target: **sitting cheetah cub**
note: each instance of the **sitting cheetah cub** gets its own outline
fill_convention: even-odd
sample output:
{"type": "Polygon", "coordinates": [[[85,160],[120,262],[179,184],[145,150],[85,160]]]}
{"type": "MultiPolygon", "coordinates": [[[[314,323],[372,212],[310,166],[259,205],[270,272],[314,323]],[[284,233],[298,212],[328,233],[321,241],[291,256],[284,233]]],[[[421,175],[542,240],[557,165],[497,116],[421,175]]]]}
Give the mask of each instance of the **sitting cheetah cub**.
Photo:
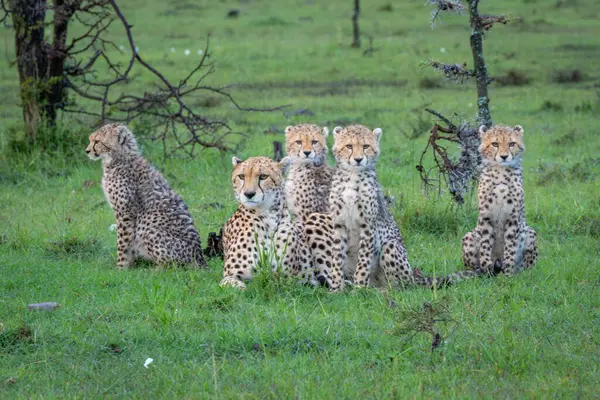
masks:
{"type": "Polygon", "coordinates": [[[478,207],[479,215],[477,227],[463,237],[463,263],[470,268],[480,268],[489,273],[500,272],[512,274],[533,266],[537,260],[536,231],[526,224],[523,180],[521,160],[525,147],[523,141],[523,128],[518,125],[513,128],[501,124],[490,128],[482,125],[479,130],[481,142],[479,149],[482,159],[483,167],[478,186],[478,207]]]}
{"type": "Polygon", "coordinates": [[[294,217],[301,221],[306,220],[311,213],[329,213],[329,195],[333,169],[326,164],[327,149],[326,140],[329,132],[327,128],[308,124],[295,125],[285,128],[287,157],[291,159],[292,164],[288,173],[285,188],[285,193],[288,204],[288,208],[294,217]]]}
{"type": "MultiPolygon", "coordinates": [[[[400,231],[385,201],[375,168],[380,151],[379,142],[383,131],[378,128],[372,131],[368,128],[360,125],[353,125],[345,128],[336,127],[333,132],[335,140],[333,150],[337,163],[333,178],[330,197],[330,212],[336,234],[334,241],[334,255],[333,272],[341,271],[346,278],[351,278],[356,285],[393,286],[412,284],[430,287],[457,281],[464,278],[478,275],[476,271],[464,271],[439,279],[425,277],[411,268],[400,231]]],[[[340,290],[342,284],[342,280],[335,280],[332,288],[340,290]]]]}
{"type": "Polygon", "coordinates": [[[115,214],[117,225],[117,268],[130,267],[137,257],[141,257],[159,263],[194,263],[198,266],[205,266],[200,239],[192,218],[182,198],[172,190],[162,175],[147,162],[141,155],[132,132],[125,126],[118,124],[109,124],[92,133],[86,152],[92,160],[102,159],[103,173],[102,186],[105,194],[115,214]]]}
{"type": "Polygon", "coordinates": [[[333,234],[331,226],[327,224],[327,216],[315,213],[309,217],[306,226],[298,221],[293,224],[285,206],[283,173],[290,163],[287,158],[278,163],[266,157],[256,157],[243,161],[234,157],[232,161],[234,168],[232,175],[232,183],[236,198],[239,202],[238,210],[227,221],[223,230],[224,266],[224,277],[221,282],[221,286],[229,285],[241,289],[247,288],[244,281],[251,280],[259,265],[260,249],[265,253],[273,252],[274,256],[271,260],[273,269],[281,268],[285,272],[298,277],[305,283],[316,284],[318,280],[327,280],[330,274],[326,269],[331,255],[331,246],[328,250],[322,243],[329,241],[333,234]]]}

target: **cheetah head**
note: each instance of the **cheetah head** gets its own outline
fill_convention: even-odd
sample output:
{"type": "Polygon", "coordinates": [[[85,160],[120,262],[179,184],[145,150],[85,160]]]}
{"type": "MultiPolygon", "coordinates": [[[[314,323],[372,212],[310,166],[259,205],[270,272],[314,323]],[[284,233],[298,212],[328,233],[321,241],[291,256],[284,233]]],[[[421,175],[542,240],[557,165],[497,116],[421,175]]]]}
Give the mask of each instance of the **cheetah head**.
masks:
{"type": "Polygon", "coordinates": [[[290,161],[287,157],[278,163],[266,157],[253,157],[244,161],[233,156],[232,163],[234,168],[232,175],[232,183],[236,198],[243,206],[250,209],[261,208],[267,209],[276,204],[277,201],[281,199],[284,180],[283,175],[290,161]]]}
{"type": "Polygon", "coordinates": [[[109,124],[102,127],[94,132],[89,136],[90,143],[85,150],[91,160],[95,160],[99,159],[108,160],[117,154],[135,154],[139,153],[137,143],[133,134],[126,125],[116,124],[109,124]]]}
{"type": "Polygon", "coordinates": [[[285,129],[286,139],[286,150],[287,154],[293,161],[300,160],[304,162],[311,162],[318,165],[323,163],[327,154],[328,150],[326,143],[326,138],[329,132],[326,126],[322,128],[316,125],[306,124],[301,124],[294,126],[289,126],[285,129]]]}
{"type": "Polygon", "coordinates": [[[340,127],[335,127],[333,131],[334,137],[334,145],[333,150],[337,163],[344,168],[363,168],[375,165],[380,152],[379,147],[379,141],[383,131],[379,128],[373,130],[361,125],[352,125],[344,128],[340,127]]]}
{"type": "Polygon", "coordinates": [[[483,124],[479,129],[481,143],[479,147],[483,162],[488,164],[495,163],[505,166],[514,166],[519,165],[524,150],[523,135],[523,128],[518,125],[512,128],[504,125],[496,125],[489,128],[483,124]]]}

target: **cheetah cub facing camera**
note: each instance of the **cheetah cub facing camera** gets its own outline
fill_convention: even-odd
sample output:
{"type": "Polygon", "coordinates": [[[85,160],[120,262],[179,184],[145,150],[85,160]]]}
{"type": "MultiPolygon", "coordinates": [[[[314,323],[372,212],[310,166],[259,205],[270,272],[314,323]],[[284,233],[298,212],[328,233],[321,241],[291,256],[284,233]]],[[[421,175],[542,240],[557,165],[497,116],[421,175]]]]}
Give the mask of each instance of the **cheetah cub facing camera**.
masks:
{"type": "Polygon", "coordinates": [[[333,169],[326,164],[327,149],[326,140],[329,133],[327,128],[308,124],[302,124],[294,126],[289,126],[285,129],[286,139],[286,152],[292,163],[288,173],[285,188],[285,193],[289,210],[295,218],[302,221],[307,219],[311,213],[329,213],[329,195],[333,169]]]}
{"type": "Polygon", "coordinates": [[[131,266],[137,257],[141,257],[159,263],[192,263],[198,266],[205,266],[200,239],[192,218],[182,198],[172,190],[162,175],[141,156],[137,143],[131,131],[125,126],[118,124],[109,124],[92,133],[86,152],[92,160],[102,159],[103,172],[102,185],[105,194],[115,214],[117,225],[117,252],[118,258],[117,267],[122,268],[131,266]]]}
{"type": "Polygon", "coordinates": [[[225,224],[223,235],[224,259],[224,277],[220,284],[245,289],[245,281],[252,279],[260,264],[260,254],[274,254],[270,259],[262,262],[271,262],[273,270],[281,268],[282,272],[298,277],[301,282],[315,284],[319,281],[330,281],[330,274],[327,268],[331,266],[331,238],[333,234],[328,216],[317,214],[310,215],[305,223],[297,222],[292,223],[285,204],[283,171],[288,167],[289,159],[285,158],[279,163],[265,157],[254,157],[244,161],[234,157],[232,161],[234,168],[232,175],[232,183],[236,198],[239,203],[238,209],[225,224]],[[328,241],[330,248],[324,247],[328,241]]]}
{"type": "Polygon", "coordinates": [[[489,273],[500,272],[512,274],[533,266],[537,260],[536,231],[526,224],[523,179],[521,160],[525,147],[523,141],[523,128],[518,125],[513,128],[501,124],[490,128],[482,125],[479,130],[481,142],[479,149],[483,166],[478,188],[478,208],[479,214],[477,227],[463,237],[463,263],[470,268],[480,268],[489,273]]]}
{"type": "MultiPolygon", "coordinates": [[[[334,242],[334,256],[333,271],[342,271],[344,276],[352,279],[356,285],[390,286],[394,287],[412,284],[429,287],[446,284],[477,275],[477,271],[464,271],[452,274],[441,279],[425,277],[411,268],[400,231],[385,201],[375,168],[380,151],[379,143],[382,133],[381,129],[372,130],[360,125],[354,125],[344,128],[336,127],[333,132],[335,141],[333,150],[337,163],[332,183],[330,198],[330,212],[336,234],[334,242]]],[[[339,290],[342,285],[342,280],[335,280],[333,287],[339,290]]]]}

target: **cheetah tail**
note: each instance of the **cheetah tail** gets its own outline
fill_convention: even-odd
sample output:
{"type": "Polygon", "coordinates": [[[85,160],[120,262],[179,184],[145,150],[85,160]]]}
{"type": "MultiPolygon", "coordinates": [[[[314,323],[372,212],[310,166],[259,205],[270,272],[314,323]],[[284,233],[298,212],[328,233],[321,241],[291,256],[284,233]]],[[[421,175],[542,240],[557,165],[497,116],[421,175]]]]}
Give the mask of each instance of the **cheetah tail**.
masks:
{"type": "Polygon", "coordinates": [[[432,289],[446,287],[457,283],[461,281],[474,278],[488,275],[488,272],[481,269],[476,269],[474,270],[466,270],[455,272],[446,276],[442,277],[427,277],[419,275],[415,277],[415,282],[418,286],[427,287],[432,289]]]}

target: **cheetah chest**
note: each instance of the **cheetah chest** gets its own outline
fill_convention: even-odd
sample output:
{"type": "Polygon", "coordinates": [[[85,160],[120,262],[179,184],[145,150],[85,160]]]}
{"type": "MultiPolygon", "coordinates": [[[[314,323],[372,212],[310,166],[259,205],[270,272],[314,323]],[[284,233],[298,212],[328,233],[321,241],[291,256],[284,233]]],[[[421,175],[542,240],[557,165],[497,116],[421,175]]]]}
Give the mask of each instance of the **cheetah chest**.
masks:
{"type": "Polygon", "coordinates": [[[360,188],[358,181],[352,180],[342,191],[341,197],[344,204],[339,217],[345,226],[348,235],[347,260],[345,271],[346,277],[351,277],[355,270],[358,257],[358,253],[360,242],[361,208],[359,207],[361,198],[360,193],[360,188]]]}
{"type": "Polygon", "coordinates": [[[491,202],[487,199],[489,206],[488,214],[491,220],[494,237],[493,256],[494,259],[502,259],[504,248],[504,237],[508,221],[512,221],[513,224],[517,224],[518,213],[517,206],[517,201],[518,194],[516,189],[505,183],[500,183],[490,188],[488,195],[491,202]]]}
{"type": "Polygon", "coordinates": [[[102,180],[102,186],[105,197],[112,208],[114,208],[114,204],[116,199],[114,197],[114,192],[115,188],[113,188],[113,185],[109,182],[109,178],[105,176],[102,180]]]}
{"type": "Polygon", "coordinates": [[[271,248],[272,242],[278,228],[278,219],[272,216],[267,217],[260,217],[255,220],[253,230],[254,238],[252,238],[252,241],[257,240],[259,249],[262,249],[266,251],[271,248]]]}

